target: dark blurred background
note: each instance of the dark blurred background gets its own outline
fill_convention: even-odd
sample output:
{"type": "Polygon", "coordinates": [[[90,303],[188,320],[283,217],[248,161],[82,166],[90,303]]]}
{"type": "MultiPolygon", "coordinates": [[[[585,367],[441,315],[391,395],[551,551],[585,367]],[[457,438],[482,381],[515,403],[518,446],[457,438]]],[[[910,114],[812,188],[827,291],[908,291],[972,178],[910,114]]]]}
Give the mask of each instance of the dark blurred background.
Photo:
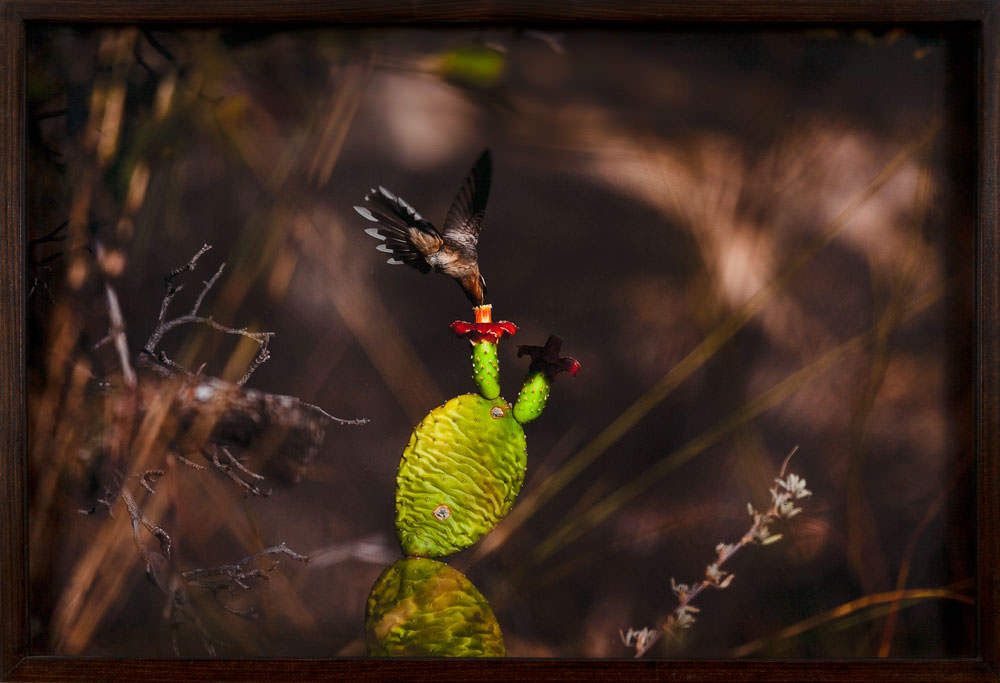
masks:
{"type": "MultiPolygon", "coordinates": [[[[206,654],[206,637],[223,656],[361,656],[365,597],[377,576],[399,553],[394,534],[393,477],[411,429],[430,408],[473,387],[467,346],[446,325],[472,316],[461,290],[446,278],[387,265],[352,208],[374,184],[388,186],[438,226],[476,154],[491,147],[495,173],[479,250],[495,318],[513,320],[521,331],[500,347],[504,396],[514,399],[526,368],[515,349],[557,333],[584,368],[574,377],[559,377],[544,415],[527,426],[529,473],[512,515],[478,545],[449,559],[492,602],[512,657],[627,657],[618,629],[658,627],[677,604],[669,580],[699,581],[719,542],[734,542],[749,528],[746,503],[763,509],[781,461],[798,444],[791,466],[815,492],[775,545],[746,548],[727,565],[737,576],[729,589],[701,594],[697,621],[680,642],[662,641],[647,656],[951,657],[975,654],[975,502],[971,402],[976,48],[969,36],[898,28],[774,31],[453,29],[88,28],[32,27],[29,69],[29,136],[31,543],[33,653],[155,656],[206,654]],[[131,353],[138,353],[158,318],[166,276],[205,244],[212,245],[173,303],[181,314],[223,260],[226,268],[201,308],[225,326],[272,331],[271,355],[246,386],[311,402],[342,418],[368,418],[365,425],[330,424],[317,457],[299,482],[271,474],[252,446],[243,451],[248,467],[265,470],[270,497],[249,496],[218,472],[181,466],[166,452],[149,456],[164,472],[144,507],[173,538],[172,561],[180,570],[226,564],[282,542],[313,559],[305,565],[283,557],[268,577],[218,603],[204,596],[179,620],[170,616],[171,593],[146,580],[122,503],[86,516],[109,483],[99,446],[109,411],[90,408],[123,382],[109,332],[105,283],[117,292],[131,353]],[[256,609],[256,619],[225,612],[222,605],[256,609]]],[[[162,346],[179,364],[231,382],[240,378],[257,349],[249,340],[187,325],[167,334],[162,346]]]]}

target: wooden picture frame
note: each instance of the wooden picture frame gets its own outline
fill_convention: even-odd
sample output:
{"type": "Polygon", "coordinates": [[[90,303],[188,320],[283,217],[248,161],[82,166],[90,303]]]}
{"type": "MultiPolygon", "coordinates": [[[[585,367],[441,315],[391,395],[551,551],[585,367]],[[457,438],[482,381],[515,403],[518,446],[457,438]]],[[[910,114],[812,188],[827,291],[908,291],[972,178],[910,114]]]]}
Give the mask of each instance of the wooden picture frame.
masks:
{"type": "Polygon", "coordinates": [[[0,677],[4,680],[300,680],[405,678],[419,680],[599,679],[615,677],[631,680],[678,677],[702,680],[801,679],[892,680],[941,678],[947,680],[999,680],[1000,661],[1000,312],[1000,3],[996,0],[909,0],[893,3],[869,0],[837,4],[822,1],[718,0],[704,3],[648,2],[621,9],[598,1],[533,3],[445,0],[434,4],[280,1],[191,3],[178,0],[148,3],[119,0],[0,0],[0,199],[0,494],[0,677]],[[163,660],[44,657],[31,653],[28,607],[26,353],[26,145],[25,140],[26,28],[33,24],[79,22],[102,24],[152,22],[160,25],[265,22],[295,25],[310,21],[355,26],[369,23],[419,25],[494,23],[554,26],[565,24],[621,28],[656,22],[666,25],[731,26],[921,25],[932,24],[969,26],[979,40],[978,192],[975,277],[975,444],[978,472],[978,655],[975,659],[939,661],[685,661],[621,660],[561,661],[543,660],[445,661],[261,659],[251,660],[163,660]]]}

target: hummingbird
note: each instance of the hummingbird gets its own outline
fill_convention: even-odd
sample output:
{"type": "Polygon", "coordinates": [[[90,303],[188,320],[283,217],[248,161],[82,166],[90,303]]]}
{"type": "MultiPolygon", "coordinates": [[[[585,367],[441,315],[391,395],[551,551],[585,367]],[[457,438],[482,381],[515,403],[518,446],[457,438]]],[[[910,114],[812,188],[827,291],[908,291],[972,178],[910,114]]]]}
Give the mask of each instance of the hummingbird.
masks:
{"type": "Polygon", "coordinates": [[[367,206],[354,206],[355,211],[364,218],[379,225],[364,230],[367,234],[381,241],[376,250],[392,255],[386,261],[394,265],[406,264],[424,273],[441,272],[455,279],[475,306],[485,305],[486,285],[478,264],[478,243],[489,193],[491,173],[491,152],[487,148],[480,155],[466,177],[450,207],[441,230],[425,219],[407,202],[384,187],[372,188],[364,197],[367,206]]]}

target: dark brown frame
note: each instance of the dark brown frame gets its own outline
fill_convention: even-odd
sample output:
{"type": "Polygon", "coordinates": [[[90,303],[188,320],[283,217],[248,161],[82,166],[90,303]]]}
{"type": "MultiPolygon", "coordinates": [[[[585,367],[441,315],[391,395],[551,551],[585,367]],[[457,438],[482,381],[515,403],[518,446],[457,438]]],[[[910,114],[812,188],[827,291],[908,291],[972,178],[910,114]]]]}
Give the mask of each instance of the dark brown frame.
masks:
{"type": "Polygon", "coordinates": [[[539,5],[517,0],[437,0],[420,4],[395,0],[257,0],[251,4],[236,0],[193,3],[183,0],[0,0],[0,333],[0,677],[4,680],[277,680],[370,679],[501,680],[521,678],[586,679],[615,677],[631,680],[678,677],[701,680],[819,680],[1000,680],[1000,333],[1000,0],[711,0],[654,0],[619,9],[601,0],[550,0],[539,5]],[[159,23],[264,22],[320,21],[341,24],[417,22],[457,24],[473,22],[611,24],[624,28],[636,22],[775,24],[846,23],[939,23],[972,27],[979,40],[978,218],[976,239],[975,438],[978,472],[978,658],[943,661],[759,662],[737,661],[552,661],[548,660],[438,661],[269,659],[265,660],[136,660],[30,656],[27,600],[28,566],[27,534],[25,260],[25,37],[27,24],[48,22],[159,23]]]}

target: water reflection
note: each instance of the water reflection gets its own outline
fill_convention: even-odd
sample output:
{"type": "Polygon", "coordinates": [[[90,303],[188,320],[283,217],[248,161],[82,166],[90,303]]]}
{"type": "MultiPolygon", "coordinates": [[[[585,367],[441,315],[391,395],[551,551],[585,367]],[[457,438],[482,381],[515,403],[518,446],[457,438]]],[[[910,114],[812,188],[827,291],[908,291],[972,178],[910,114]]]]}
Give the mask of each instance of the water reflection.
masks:
{"type": "Polygon", "coordinates": [[[367,601],[365,624],[368,653],[373,656],[504,657],[506,652],[500,627],[487,600],[465,576],[445,563],[426,558],[412,557],[400,559],[388,567],[375,582],[367,601]]]}

